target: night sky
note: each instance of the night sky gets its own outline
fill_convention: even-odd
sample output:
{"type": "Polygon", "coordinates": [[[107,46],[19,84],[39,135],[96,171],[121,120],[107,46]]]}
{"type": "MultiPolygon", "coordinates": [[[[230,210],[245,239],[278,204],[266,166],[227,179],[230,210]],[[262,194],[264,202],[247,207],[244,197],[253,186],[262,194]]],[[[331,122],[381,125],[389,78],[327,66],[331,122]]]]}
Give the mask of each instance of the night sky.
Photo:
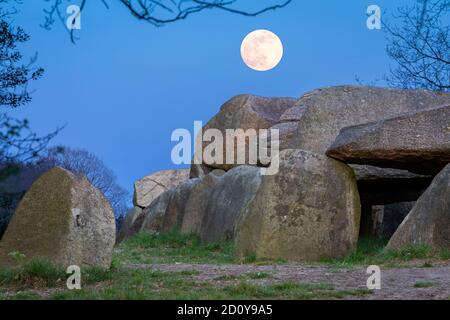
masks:
{"type": "MultiPolygon", "coordinates": [[[[50,32],[40,27],[44,20],[43,8],[50,3],[34,0],[19,6],[21,12],[14,17],[14,23],[23,27],[33,38],[21,48],[27,57],[38,51],[38,64],[47,70],[42,79],[33,83],[30,89],[34,90],[32,103],[12,113],[16,116],[29,118],[33,129],[42,135],[62,125],[68,126],[52,141],[52,145],[59,144],[87,149],[100,157],[117,175],[122,186],[132,192],[133,181],[157,170],[177,167],[170,161],[171,150],[175,143],[170,141],[172,130],[179,128],[193,129],[193,120],[208,121],[225,101],[237,94],[248,93],[266,96],[287,96],[298,97],[312,89],[325,86],[357,83],[356,76],[367,84],[380,79],[389,69],[390,61],[385,52],[385,35],[382,30],[369,30],[366,26],[366,8],[372,4],[379,5],[384,12],[383,19],[399,6],[413,1],[387,0],[366,1],[362,0],[338,1],[334,0],[294,1],[288,7],[252,18],[211,10],[203,12],[184,20],[158,28],[136,19],[117,1],[109,0],[110,10],[106,9],[99,1],[89,1],[82,15],[82,30],[78,34],[81,38],[75,45],[71,43],[67,32],[58,21],[50,32]],[[285,55],[278,67],[268,72],[253,71],[244,64],[240,56],[240,45],[243,38],[254,29],[267,29],[277,34],[283,42],[285,55]]],[[[261,0],[245,0],[264,4],[261,0]]],[[[377,81],[377,85],[384,86],[384,81],[377,81]]],[[[67,3],[78,4],[75,0],[67,3]]]]}

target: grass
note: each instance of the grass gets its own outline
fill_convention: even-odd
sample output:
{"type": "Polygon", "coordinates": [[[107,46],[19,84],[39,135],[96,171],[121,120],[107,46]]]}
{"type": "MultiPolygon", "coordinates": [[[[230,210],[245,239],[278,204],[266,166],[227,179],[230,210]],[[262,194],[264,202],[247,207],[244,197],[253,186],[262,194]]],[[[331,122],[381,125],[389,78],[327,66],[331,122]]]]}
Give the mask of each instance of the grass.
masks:
{"type": "Polygon", "coordinates": [[[237,285],[225,287],[224,292],[232,299],[245,299],[249,298],[254,299],[309,299],[332,298],[340,299],[348,296],[369,294],[372,293],[368,291],[354,290],[340,291],[336,290],[332,284],[315,284],[293,283],[290,282],[278,284],[273,284],[264,286],[252,284],[246,282],[242,282],[237,285]]]}
{"type": "MultiPolygon", "coordinates": [[[[96,268],[82,268],[82,290],[69,291],[65,287],[67,276],[64,271],[43,260],[34,260],[22,264],[20,268],[0,271],[0,299],[110,299],[268,299],[337,299],[364,296],[373,292],[365,289],[345,290],[337,290],[332,284],[302,283],[265,281],[273,277],[273,272],[249,272],[237,275],[232,274],[222,275],[215,278],[202,278],[200,272],[195,270],[187,270],[179,272],[162,272],[148,267],[155,263],[223,264],[250,263],[255,265],[266,264],[287,263],[282,260],[271,261],[258,259],[254,256],[239,258],[234,255],[234,248],[232,242],[204,243],[197,237],[174,231],[166,234],[140,233],[116,247],[110,271],[96,268]],[[44,296],[36,294],[42,288],[50,288],[44,296]]],[[[331,267],[330,272],[334,268],[375,265],[395,266],[418,259],[424,259],[423,267],[431,267],[433,259],[449,259],[450,255],[443,251],[437,252],[426,246],[410,246],[398,251],[384,251],[385,241],[369,239],[361,239],[356,252],[352,255],[342,259],[326,260],[321,263],[331,267]]],[[[418,282],[413,287],[424,288],[433,284],[418,282]]]]}
{"type": "Polygon", "coordinates": [[[423,281],[419,281],[414,284],[415,289],[416,288],[428,288],[434,286],[434,283],[432,282],[423,281]]]}
{"type": "Polygon", "coordinates": [[[0,285],[9,285],[39,287],[54,287],[59,282],[66,277],[64,270],[55,266],[44,259],[37,258],[29,261],[14,269],[0,270],[0,285]]]}
{"type": "Polygon", "coordinates": [[[83,280],[84,284],[94,284],[96,283],[108,281],[113,279],[113,274],[110,270],[106,270],[102,268],[95,267],[92,267],[88,268],[83,268],[82,272],[83,280]]]}
{"type": "Polygon", "coordinates": [[[123,279],[112,287],[98,291],[92,290],[86,290],[57,293],[50,298],[57,299],[157,299],[194,300],[223,299],[227,300],[232,299],[236,300],[249,299],[309,299],[332,298],[340,299],[349,296],[359,296],[372,293],[367,290],[359,290],[339,291],[334,289],[333,285],[329,284],[312,284],[286,283],[266,285],[253,284],[245,281],[241,281],[237,284],[229,285],[219,288],[208,282],[197,282],[187,279],[181,279],[179,273],[172,273],[144,274],[141,270],[139,275],[135,275],[128,280],[123,279]]]}
{"type": "Polygon", "coordinates": [[[40,299],[40,295],[34,292],[20,292],[15,295],[16,296],[11,297],[12,300],[38,300],[40,299]]]}
{"type": "Polygon", "coordinates": [[[251,279],[261,279],[268,278],[273,274],[269,272],[249,272],[245,274],[245,276],[251,279]]]}
{"type": "Polygon", "coordinates": [[[229,281],[246,280],[253,279],[253,280],[269,278],[274,274],[271,272],[250,272],[240,275],[228,274],[220,276],[215,278],[216,281],[229,281]]]}
{"type": "MultiPolygon", "coordinates": [[[[163,272],[139,268],[141,269],[121,269],[111,270],[110,274],[113,281],[108,286],[84,286],[82,290],[59,290],[50,294],[49,299],[61,300],[80,299],[98,300],[109,299],[117,299],[121,300],[128,299],[138,300],[149,299],[184,299],[188,300],[229,299],[317,299],[332,298],[339,299],[349,296],[359,296],[372,293],[367,290],[336,290],[332,284],[322,284],[294,283],[290,282],[265,285],[249,282],[254,277],[260,278],[270,274],[244,274],[246,280],[240,277],[238,282],[220,287],[215,282],[207,281],[197,281],[192,277],[197,276],[197,272],[163,272]]],[[[8,299],[37,299],[42,298],[31,291],[25,291],[8,297],[8,299]]]]}
{"type": "Polygon", "coordinates": [[[223,264],[238,263],[262,265],[284,264],[288,262],[283,259],[259,259],[254,255],[250,255],[243,257],[237,257],[234,253],[234,243],[231,241],[227,241],[208,243],[201,241],[198,236],[191,234],[189,235],[183,234],[176,230],[164,234],[144,232],[139,233],[125,242],[120,244],[116,249],[116,253],[113,260],[113,265],[119,265],[124,262],[129,263],[141,264],[164,263],[170,264],[177,263],[212,264],[223,264]]]}
{"type": "MultiPolygon", "coordinates": [[[[0,270],[0,287],[14,287],[15,289],[30,288],[53,288],[59,286],[64,285],[68,276],[64,269],[56,266],[44,259],[40,258],[36,258],[27,262],[21,263],[18,267],[4,270],[0,270]]],[[[94,267],[90,267],[88,268],[83,268],[83,283],[88,285],[105,281],[112,280],[112,271],[94,267]]]]}
{"type": "MultiPolygon", "coordinates": [[[[436,250],[425,244],[415,245],[409,245],[399,250],[386,250],[385,247],[387,241],[378,239],[368,238],[360,238],[356,252],[347,257],[338,259],[325,259],[320,262],[333,267],[342,268],[350,268],[358,266],[362,266],[377,265],[387,267],[400,267],[409,266],[411,261],[425,259],[429,260],[433,259],[442,260],[450,260],[450,255],[447,250],[436,250]]],[[[431,261],[427,261],[422,264],[422,267],[432,267],[431,261]]]]}
{"type": "Polygon", "coordinates": [[[141,232],[124,243],[120,244],[116,250],[116,254],[114,258],[114,265],[120,264],[124,261],[128,263],[131,261],[137,264],[168,263],[203,263],[218,264],[235,263],[237,260],[234,254],[234,247],[232,242],[203,243],[196,235],[184,235],[177,231],[173,231],[165,234],[161,234],[141,232]]]}

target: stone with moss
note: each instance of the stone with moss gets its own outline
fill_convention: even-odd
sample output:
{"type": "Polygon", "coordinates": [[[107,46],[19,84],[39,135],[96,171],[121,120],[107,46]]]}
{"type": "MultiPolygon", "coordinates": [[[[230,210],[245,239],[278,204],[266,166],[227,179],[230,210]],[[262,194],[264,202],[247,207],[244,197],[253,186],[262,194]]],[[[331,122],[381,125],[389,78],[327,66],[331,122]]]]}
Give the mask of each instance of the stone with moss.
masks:
{"type": "Polygon", "coordinates": [[[24,262],[37,257],[44,258],[55,264],[65,267],[72,265],[109,268],[111,263],[113,247],[115,242],[115,221],[113,211],[109,203],[101,192],[89,183],[86,177],[76,175],[64,169],[58,167],[50,170],[41,176],[32,186],[22,199],[0,243],[0,268],[11,267],[21,263],[12,253],[20,253],[24,262]]]}
{"type": "Polygon", "coordinates": [[[242,256],[252,255],[258,258],[283,259],[294,261],[309,261],[348,256],[356,250],[360,219],[360,201],[355,178],[353,171],[345,164],[322,155],[302,150],[292,149],[287,149],[277,155],[280,165],[278,174],[263,176],[261,184],[254,197],[248,204],[236,226],[235,237],[237,253],[242,256]]]}

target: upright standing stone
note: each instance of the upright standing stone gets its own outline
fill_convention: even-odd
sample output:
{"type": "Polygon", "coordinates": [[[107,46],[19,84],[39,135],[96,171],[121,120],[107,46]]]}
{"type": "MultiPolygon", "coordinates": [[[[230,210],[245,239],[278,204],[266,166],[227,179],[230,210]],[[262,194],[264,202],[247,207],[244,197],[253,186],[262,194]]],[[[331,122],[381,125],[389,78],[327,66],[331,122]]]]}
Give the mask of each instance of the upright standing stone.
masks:
{"type": "Polygon", "coordinates": [[[50,170],[40,177],[32,186],[21,201],[14,215],[0,244],[0,267],[9,266],[14,263],[8,254],[12,252],[19,252],[25,254],[26,258],[41,257],[49,259],[53,263],[66,267],[71,265],[86,266],[95,266],[109,269],[111,263],[113,247],[115,243],[115,221],[113,211],[109,203],[101,192],[90,184],[86,178],[77,176],[62,168],[57,167],[50,170]]]}
{"type": "Polygon", "coordinates": [[[201,179],[197,185],[192,190],[186,203],[182,220],[181,229],[182,232],[188,234],[192,233],[196,234],[200,234],[203,218],[208,208],[209,201],[208,200],[212,191],[220,180],[222,175],[226,172],[222,170],[216,169],[201,179]]]}
{"type": "Polygon", "coordinates": [[[262,182],[254,197],[246,207],[236,228],[236,247],[238,255],[254,254],[258,257],[267,258],[283,258],[289,260],[299,261],[341,257],[352,253],[356,248],[360,218],[360,203],[354,173],[347,165],[324,156],[301,150],[287,149],[279,154],[280,167],[278,173],[274,175],[262,176],[262,182]]]}

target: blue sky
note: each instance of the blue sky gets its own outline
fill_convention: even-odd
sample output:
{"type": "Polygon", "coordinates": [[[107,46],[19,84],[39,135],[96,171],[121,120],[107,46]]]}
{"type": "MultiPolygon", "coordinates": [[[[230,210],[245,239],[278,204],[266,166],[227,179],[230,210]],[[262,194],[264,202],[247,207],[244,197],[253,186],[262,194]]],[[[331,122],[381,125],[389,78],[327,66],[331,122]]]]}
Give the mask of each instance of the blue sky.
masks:
{"type": "MultiPolygon", "coordinates": [[[[106,9],[99,1],[89,1],[82,17],[81,39],[73,45],[62,25],[58,23],[49,31],[40,27],[44,19],[43,9],[49,3],[33,0],[19,6],[20,14],[15,17],[15,23],[24,27],[33,38],[21,48],[28,55],[39,52],[38,64],[46,69],[44,77],[31,85],[34,91],[32,103],[16,111],[14,115],[27,117],[36,131],[43,134],[67,123],[66,127],[51,143],[84,148],[98,155],[117,175],[122,186],[132,192],[133,181],[157,170],[177,167],[170,161],[171,149],[176,144],[170,141],[172,130],[179,128],[193,129],[193,120],[207,121],[218,111],[222,103],[237,94],[248,93],[266,96],[287,96],[298,97],[307,91],[318,87],[343,84],[354,84],[356,75],[366,82],[372,82],[388,71],[390,61],[385,53],[385,34],[378,30],[368,30],[366,26],[366,8],[375,3],[390,14],[400,5],[414,2],[403,0],[349,0],[345,1],[325,0],[305,1],[295,0],[286,8],[251,18],[218,11],[203,12],[188,19],[159,28],[133,18],[118,1],[110,0],[110,10],[106,9]],[[254,29],[267,29],[276,33],[283,42],[285,55],[278,67],[268,72],[256,72],[245,66],[240,57],[240,45],[243,38],[254,29]]],[[[265,3],[259,0],[239,0],[250,2],[265,3]]],[[[67,3],[80,3],[74,0],[67,3]]]]}

